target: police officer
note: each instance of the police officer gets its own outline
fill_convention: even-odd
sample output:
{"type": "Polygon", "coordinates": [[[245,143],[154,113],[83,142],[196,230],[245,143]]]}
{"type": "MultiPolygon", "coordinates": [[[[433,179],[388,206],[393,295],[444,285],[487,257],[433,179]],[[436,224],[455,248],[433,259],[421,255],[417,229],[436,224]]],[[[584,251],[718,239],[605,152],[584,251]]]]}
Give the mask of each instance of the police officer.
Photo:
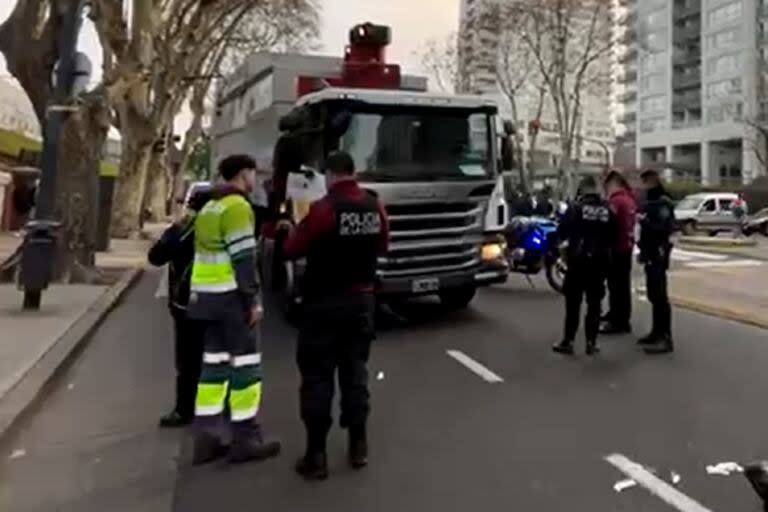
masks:
{"type": "Polygon", "coordinates": [[[640,175],[646,196],[641,212],[639,250],[640,248],[639,262],[645,267],[647,297],[652,306],[652,328],[650,334],[640,339],[639,343],[644,346],[644,352],[651,354],[665,354],[674,350],[671,332],[671,310],[667,289],[667,275],[672,247],[670,237],[674,229],[674,208],[672,200],[666,192],[659,175],[656,170],[646,170],[640,175]]]}
{"type": "Polygon", "coordinates": [[[595,179],[591,177],[585,177],[580,183],[578,200],[569,210],[558,228],[558,238],[568,242],[566,258],[568,265],[564,285],[566,310],[564,339],[552,347],[555,352],[568,355],[574,354],[573,343],[578,329],[582,299],[586,294],[587,310],[585,319],[586,351],[588,355],[598,354],[597,338],[600,322],[600,309],[605,290],[606,273],[610,262],[610,256],[617,231],[616,221],[608,203],[600,196],[595,179]]]}
{"type": "Polygon", "coordinates": [[[356,181],[354,163],[350,155],[343,152],[335,152],[327,157],[325,175],[328,191],[326,196],[312,205],[307,215],[286,240],[283,253],[290,259],[307,258],[307,265],[302,284],[304,310],[298,341],[297,360],[301,376],[300,401],[301,416],[306,428],[307,444],[305,455],[297,462],[296,471],[306,479],[325,479],[328,475],[326,451],[326,438],[332,423],[331,411],[336,370],[341,390],[341,426],[348,430],[348,456],[350,465],[357,470],[366,466],[368,451],[366,425],[369,409],[369,402],[367,362],[373,337],[374,293],[377,257],[386,253],[388,241],[388,220],[382,205],[373,193],[361,188],[356,181]]]}
{"type": "Polygon", "coordinates": [[[187,311],[190,292],[190,280],[194,255],[194,223],[196,215],[210,198],[210,190],[200,189],[189,198],[187,215],[164,231],[161,237],[151,248],[148,254],[148,259],[151,264],[157,266],[168,265],[168,305],[174,322],[175,340],[176,396],[174,409],[160,420],[160,426],[164,428],[180,427],[191,423],[194,417],[196,391],[201,369],[203,353],[202,327],[198,321],[188,318],[187,311]]]}
{"type": "Polygon", "coordinates": [[[203,321],[205,326],[203,364],[196,397],[196,432],[193,463],[201,465],[227,453],[231,462],[258,460],[276,456],[281,448],[279,442],[265,442],[257,419],[262,395],[261,352],[257,342],[257,327],[263,316],[259,281],[257,277],[255,251],[256,245],[254,212],[247,198],[255,184],[256,163],[249,156],[236,155],[223,159],[218,168],[222,182],[213,190],[211,198],[195,219],[195,253],[191,279],[190,317],[203,321]],[[228,449],[219,435],[219,428],[228,398],[232,441],[228,449]]]}

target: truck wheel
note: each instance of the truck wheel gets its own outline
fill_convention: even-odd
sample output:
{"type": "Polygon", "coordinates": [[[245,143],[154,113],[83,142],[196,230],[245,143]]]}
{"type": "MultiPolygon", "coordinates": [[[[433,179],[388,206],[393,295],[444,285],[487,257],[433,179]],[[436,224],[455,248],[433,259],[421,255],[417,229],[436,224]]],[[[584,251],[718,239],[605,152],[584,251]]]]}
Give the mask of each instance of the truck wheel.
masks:
{"type": "Polygon", "coordinates": [[[684,223],[681,230],[684,235],[688,236],[692,236],[696,234],[696,222],[692,220],[689,220],[684,223]]]}
{"type": "Polygon", "coordinates": [[[459,288],[447,290],[440,292],[439,297],[443,306],[450,310],[459,310],[467,308],[475,296],[476,294],[476,287],[462,287],[464,288],[459,288]]]}

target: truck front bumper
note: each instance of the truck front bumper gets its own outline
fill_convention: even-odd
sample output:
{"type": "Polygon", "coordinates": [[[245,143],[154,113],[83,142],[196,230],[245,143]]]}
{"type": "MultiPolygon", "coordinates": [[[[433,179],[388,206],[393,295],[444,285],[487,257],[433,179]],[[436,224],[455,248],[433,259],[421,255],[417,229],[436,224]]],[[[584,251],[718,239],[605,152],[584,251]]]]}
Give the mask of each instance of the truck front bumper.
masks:
{"type": "Polygon", "coordinates": [[[379,279],[378,295],[387,296],[408,296],[431,295],[437,294],[444,290],[469,287],[478,287],[504,283],[508,279],[509,268],[505,258],[483,262],[478,266],[467,270],[433,275],[414,275],[406,277],[383,277],[379,279]]]}

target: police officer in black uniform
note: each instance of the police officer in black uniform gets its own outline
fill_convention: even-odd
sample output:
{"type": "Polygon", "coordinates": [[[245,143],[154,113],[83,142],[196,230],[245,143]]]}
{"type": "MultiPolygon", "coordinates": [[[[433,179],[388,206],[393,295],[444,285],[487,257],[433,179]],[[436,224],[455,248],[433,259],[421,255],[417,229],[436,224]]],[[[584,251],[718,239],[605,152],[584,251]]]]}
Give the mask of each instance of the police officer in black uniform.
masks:
{"type": "Polygon", "coordinates": [[[359,187],[354,174],[354,160],[345,152],[334,152],[327,158],[325,175],[328,188],[327,196],[312,205],[307,215],[288,237],[284,246],[284,255],[291,260],[306,257],[307,264],[301,287],[304,311],[298,341],[297,360],[301,376],[300,408],[307,435],[307,450],[296,466],[296,471],[306,479],[327,479],[326,438],[332,423],[331,412],[336,371],[341,389],[341,426],[349,432],[349,463],[355,470],[366,466],[368,451],[366,425],[369,409],[369,402],[367,362],[373,337],[374,293],[377,257],[386,253],[388,240],[388,223],[384,208],[373,193],[359,187]]]}
{"type": "Polygon", "coordinates": [[[194,217],[211,198],[211,188],[200,188],[191,196],[187,205],[188,212],[183,218],[166,229],[159,240],[149,249],[148,260],[154,266],[168,265],[168,306],[174,322],[175,340],[176,396],[174,409],[160,419],[160,426],[164,428],[182,427],[191,423],[195,416],[195,401],[198,382],[202,368],[203,348],[203,328],[200,322],[188,317],[187,312],[189,302],[191,270],[194,258],[194,217]]]}
{"type": "Polygon", "coordinates": [[[641,177],[646,196],[640,211],[639,263],[645,267],[647,297],[652,306],[652,328],[650,333],[638,341],[644,348],[645,352],[651,354],[663,354],[672,352],[674,348],[671,333],[671,310],[667,289],[667,275],[672,247],[670,237],[674,230],[674,205],[664,187],[658,172],[652,169],[642,172],[641,177]]]}
{"type": "Polygon", "coordinates": [[[600,196],[595,178],[585,177],[580,183],[579,196],[575,204],[570,208],[558,228],[558,236],[560,240],[567,241],[568,245],[566,257],[568,265],[564,285],[566,309],[564,336],[561,342],[553,346],[554,351],[561,354],[572,355],[574,351],[573,344],[578,330],[582,298],[586,295],[587,311],[585,319],[586,351],[588,355],[598,354],[597,339],[600,321],[601,303],[605,293],[605,285],[606,273],[609,266],[611,250],[614,245],[618,229],[615,217],[607,201],[600,196]]]}

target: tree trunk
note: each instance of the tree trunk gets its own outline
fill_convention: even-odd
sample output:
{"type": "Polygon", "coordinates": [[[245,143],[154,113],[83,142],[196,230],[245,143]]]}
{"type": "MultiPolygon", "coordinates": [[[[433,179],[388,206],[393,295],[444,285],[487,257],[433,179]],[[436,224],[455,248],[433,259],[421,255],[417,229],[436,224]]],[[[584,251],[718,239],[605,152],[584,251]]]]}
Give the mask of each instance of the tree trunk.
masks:
{"type": "Polygon", "coordinates": [[[62,223],[60,234],[61,250],[57,256],[56,277],[65,282],[91,281],[95,275],[93,270],[98,226],[99,184],[99,167],[102,151],[107,135],[107,129],[100,116],[106,113],[103,103],[99,102],[89,108],[84,107],[84,115],[77,114],[70,117],[63,126],[59,143],[56,191],[54,217],[62,223]]]}
{"type": "Polygon", "coordinates": [[[561,171],[561,193],[566,197],[574,197],[576,192],[573,172],[572,141],[564,139],[561,144],[561,150],[562,152],[560,165],[561,171]]]}
{"type": "Polygon", "coordinates": [[[152,141],[147,139],[135,140],[123,133],[121,163],[114,196],[111,233],[114,238],[136,238],[140,235],[142,216],[142,209],[146,186],[146,178],[151,157],[152,141]]]}
{"type": "Polygon", "coordinates": [[[167,153],[158,153],[153,151],[150,158],[148,167],[146,188],[144,202],[145,210],[148,210],[148,220],[155,222],[163,220],[168,216],[166,211],[168,194],[169,181],[167,165],[167,153]]]}

